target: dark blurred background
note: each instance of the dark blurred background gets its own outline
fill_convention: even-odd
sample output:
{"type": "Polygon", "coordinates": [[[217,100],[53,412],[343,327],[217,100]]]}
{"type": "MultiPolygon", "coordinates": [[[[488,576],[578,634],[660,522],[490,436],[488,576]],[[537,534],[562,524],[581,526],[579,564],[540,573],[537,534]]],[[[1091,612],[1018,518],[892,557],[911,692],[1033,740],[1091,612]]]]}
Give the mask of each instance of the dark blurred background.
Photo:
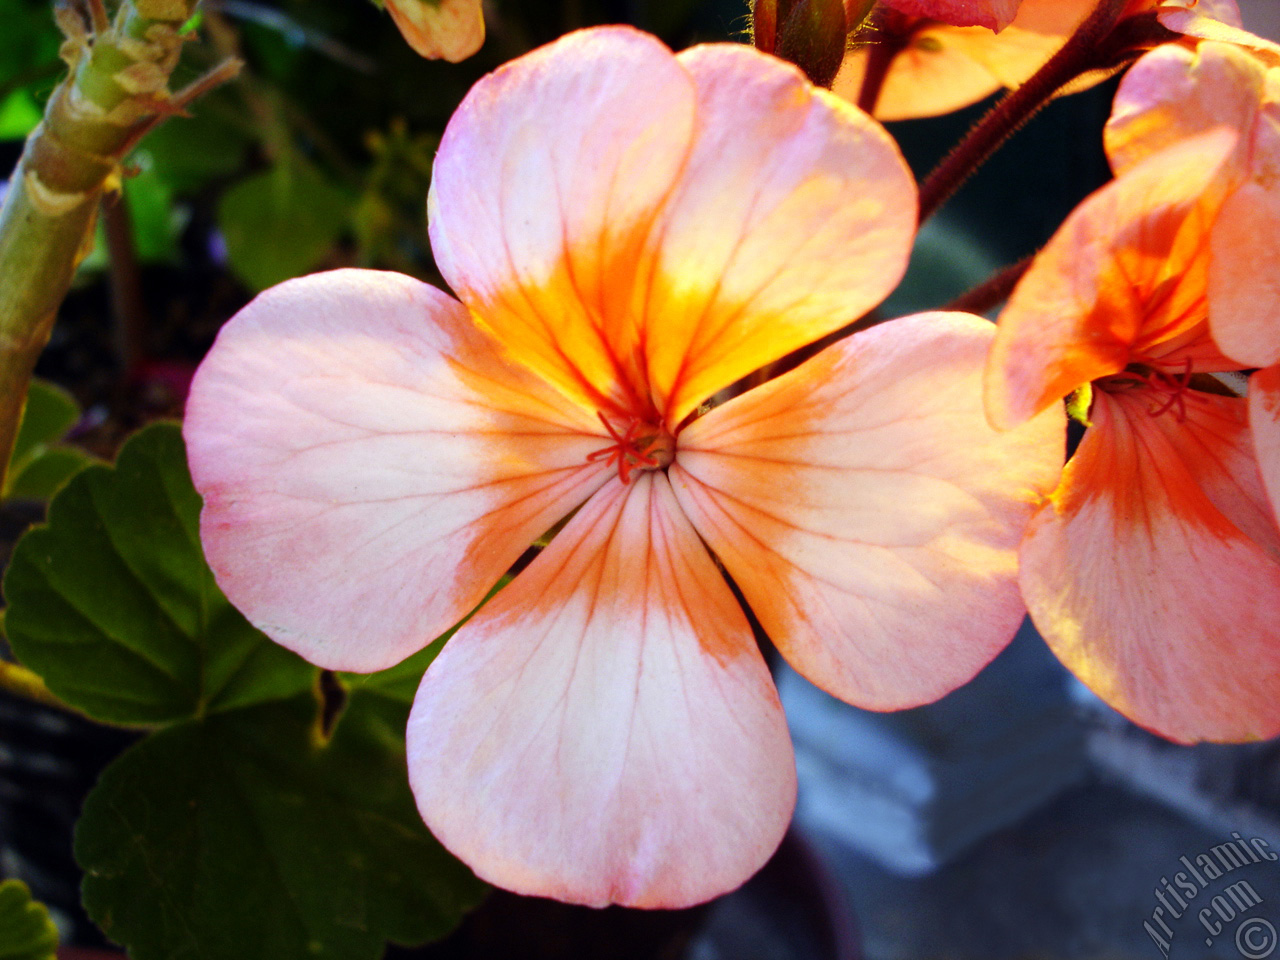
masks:
{"type": "MultiPolygon", "coordinates": [[[[1028,630],[972,684],[933,706],[888,716],[867,714],[829,700],[786,671],[779,679],[795,734],[802,781],[797,827],[773,865],[741,891],[699,910],[676,915],[584,910],[497,893],[446,942],[403,957],[688,957],[692,960],[807,957],[930,958],[1150,958],[1166,952],[1146,929],[1168,877],[1236,832],[1280,845],[1280,748],[1275,744],[1178,748],[1138,730],[1097,702],[1060,668],[1033,631],[1028,630]]],[[[502,0],[485,6],[489,39],[478,55],[458,65],[418,59],[382,12],[365,0],[205,0],[200,43],[190,45],[178,83],[230,54],[247,62],[241,78],[198,102],[192,118],[168,121],[133,154],[121,196],[105,205],[94,249],[83,263],[37,373],[71,391],[85,411],[73,439],[108,459],[127,433],[153,418],[179,416],[190,375],[222,323],[260,289],[297,274],[350,265],[400,270],[440,284],[426,241],[424,207],[434,151],[449,115],[476,78],[509,59],[581,25],[625,22],[653,31],[676,50],[697,42],[745,39],[748,19],[744,0],[502,0]]],[[[1054,102],[977,175],[923,232],[909,276],[885,313],[934,308],[1042,244],[1076,203],[1109,176],[1099,141],[1115,83],[1054,102]]],[[[57,910],[72,941],[96,941],[78,914],[69,829],[95,773],[129,738],[0,699],[0,876],[22,876],[57,910]]],[[[49,2],[0,0],[0,170],[10,170],[62,70],[49,2]]],[[[1240,869],[1262,898],[1213,937],[1196,915],[1217,887],[1160,933],[1174,957],[1239,957],[1233,933],[1247,915],[1280,924],[1280,865],[1262,861],[1240,869]]],[[[918,175],[923,175],[986,108],[979,105],[948,117],[890,125],[918,175]]],[[[1242,0],[1246,27],[1280,38],[1280,1],[1242,0]]],[[[40,514],[29,505],[9,504],[0,511],[5,542],[40,514]]]]}

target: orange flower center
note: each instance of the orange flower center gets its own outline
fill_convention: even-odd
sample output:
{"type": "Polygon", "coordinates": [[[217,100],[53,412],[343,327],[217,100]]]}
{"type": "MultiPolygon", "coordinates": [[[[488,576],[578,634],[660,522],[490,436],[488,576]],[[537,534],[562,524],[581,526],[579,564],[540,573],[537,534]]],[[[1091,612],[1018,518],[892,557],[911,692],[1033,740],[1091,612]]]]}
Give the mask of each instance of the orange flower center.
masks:
{"type": "Polygon", "coordinates": [[[1173,410],[1179,424],[1186,419],[1186,405],[1185,396],[1190,387],[1192,372],[1192,359],[1188,357],[1183,360],[1180,371],[1170,372],[1152,363],[1133,363],[1124,372],[1105,377],[1096,382],[1099,388],[1112,391],[1124,389],[1144,389],[1155,392],[1155,402],[1147,411],[1152,416],[1158,416],[1173,410]]]}
{"type": "Polygon", "coordinates": [[[675,439],[664,427],[632,417],[620,427],[610,420],[602,413],[597,413],[599,419],[614,442],[586,456],[588,461],[606,460],[610,466],[615,466],[623,484],[629,484],[633,471],[650,471],[664,469],[675,459],[675,439]]]}

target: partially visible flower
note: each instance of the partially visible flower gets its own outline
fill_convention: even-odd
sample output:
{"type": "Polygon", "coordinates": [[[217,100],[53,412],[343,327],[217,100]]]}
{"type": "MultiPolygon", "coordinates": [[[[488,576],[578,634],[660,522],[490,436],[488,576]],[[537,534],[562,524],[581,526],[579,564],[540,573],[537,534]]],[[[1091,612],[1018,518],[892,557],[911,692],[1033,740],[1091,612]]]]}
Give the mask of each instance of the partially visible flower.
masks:
{"type": "MultiPolygon", "coordinates": [[[[894,55],[874,111],[876,118],[889,121],[940,115],[971,105],[1001,89],[1017,87],[1036,72],[1066,40],[1095,5],[1094,0],[1023,0],[1013,21],[999,33],[982,26],[956,26],[941,21],[884,12],[880,22],[903,48],[894,55]]],[[[833,86],[833,92],[857,103],[871,48],[865,43],[849,49],[833,86]]]]}
{"type": "Polygon", "coordinates": [[[1237,146],[1218,169],[1214,189],[1225,197],[1211,225],[1212,260],[1209,281],[1214,335],[1226,353],[1256,367],[1280,363],[1280,338],[1275,335],[1280,305],[1280,128],[1280,60],[1271,65],[1257,53],[1234,44],[1203,42],[1194,50],[1169,45],[1143,56],[1121,83],[1105,133],[1105,147],[1113,168],[1119,175],[1154,154],[1222,125],[1238,132],[1237,146]]]}
{"type": "MultiPolygon", "coordinates": [[[[879,119],[889,121],[941,115],[968,106],[1000,90],[1018,88],[1043,67],[1097,6],[1097,0],[1023,0],[1009,26],[998,32],[982,26],[962,27],[937,19],[886,11],[880,17],[880,36],[899,49],[894,52],[873,114],[879,119]]],[[[1129,0],[1119,19],[1153,17],[1160,26],[1189,38],[1190,45],[1202,38],[1250,38],[1242,28],[1234,0],[1129,0]]],[[[859,43],[849,49],[832,89],[852,102],[857,102],[871,52],[871,44],[859,43]]],[[[1111,75],[1106,69],[1088,72],[1061,92],[1082,92],[1111,75]]]]}
{"type": "Polygon", "coordinates": [[[904,13],[960,27],[969,26],[980,26],[996,31],[1002,30],[1013,21],[1023,0],[884,0],[885,5],[904,13]]]}
{"type": "Polygon", "coordinates": [[[405,39],[418,54],[429,59],[443,59],[456,63],[469,57],[478,51],[483,44],[485,31],[481,0],[386,0],[386,8],[405,39]]]}
{"type": "Polygon", "coordinates": [[[1148,729],[1178,741],[1235,741],[1275,736],[1280,727],[1280,532],[1262,483],[1244,400],[1205,374],[1241,369],[1212,339],[1211,230],[1220,196],[1213,186],[1236,145],[1232,132],[1218,129],[1162,152],[1122,174],[1075,210],[1023,278],[1002,315],[987,374],[987,408],[995,425],[1010,426],[1068,395],[1091,423],[1048,503],[1034,517],[1020,551],[1022,591],[1035,624],[1059,658],[1108,703],[1148,729]]]}
{"type": "MultiPolygon", "coordinates": [[[[1244,367],[1271,368],[1280,363],[1280,53],[1259,37],[1247,44],[1203,42],[1194,50],[1170,46],[1149,53],[1133,67],[1120,86],[1104,140],[1113,167],[1119,174],[1168,148],[1222,125],[1238,132],[1237,146],[1218,168],[1212,190],[1223,198],[1209,225],[1209,317],[1214,338],[1224,353],[1244,367]]],[[[1280,508],[1280,371],[1264,369],[1250,379],[1251,422],[1260,462],[1273,504],[1280,508]]]]}
{"type": "Polygon", "coordinates": [[[916,223],[914,182],[891,138],[871,120],[778,61],[739,45],[696,47],[677,56],[641,33],[619,27],[572,34],[485,77],[460,105],[440,144],[428,208],[438,267],[463,302],[399,274],[348,270],[292,281],[263,294],[228,323],[194,382],[185,428],[194,480],[204,499],[202,539],[221,586],[250,619],[282,644],[329,668],[371,671],[399,662],[466,614],[538,536],[570,517],[547,547],[452,637],[425,675],[409,719],[409,774],[422,816],[437,837],[485,878],[510,889],[585,903],[672,907],[701,901],[738,885],[769,857],[789,822],[795,792],[794,761],[780,704],[746,618],[707,549],[714,551],[785,658],[833,694],[878,710],[928,702],[968,679],[1004,646],[1021,618],[1013,546],[1060,465],[1063,418],[1054,410],[1012,435],[992,431],[980,409],[981,366],[994,331],[976,316],[935,314],[899,319],[836,344],[789,373],[705,412],[708,397],[862,314],[889,292],[904,271],[916,223]]]}

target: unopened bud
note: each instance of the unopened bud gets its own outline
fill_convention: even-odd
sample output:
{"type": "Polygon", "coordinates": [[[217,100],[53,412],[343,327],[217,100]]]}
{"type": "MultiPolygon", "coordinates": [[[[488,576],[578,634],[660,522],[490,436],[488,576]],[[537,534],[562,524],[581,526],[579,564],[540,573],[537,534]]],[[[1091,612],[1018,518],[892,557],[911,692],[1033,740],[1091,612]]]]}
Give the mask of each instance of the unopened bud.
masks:
{"type": "Polygon", "coordinates": [[[444,59],[450,62],[458,62],[474,54],[483,45],[485,30],[480,0],[386,0],[385,5],[404,38],[417,53],[428,59],[444,59]]]}
{"type": "Polygon", "coordinates": [[[774,55],[798,65],[815,85],[829,88],[841,65],[844,56],[847,28],[844,0],[794,0],[784,18],[778,10],[774,55]]]}

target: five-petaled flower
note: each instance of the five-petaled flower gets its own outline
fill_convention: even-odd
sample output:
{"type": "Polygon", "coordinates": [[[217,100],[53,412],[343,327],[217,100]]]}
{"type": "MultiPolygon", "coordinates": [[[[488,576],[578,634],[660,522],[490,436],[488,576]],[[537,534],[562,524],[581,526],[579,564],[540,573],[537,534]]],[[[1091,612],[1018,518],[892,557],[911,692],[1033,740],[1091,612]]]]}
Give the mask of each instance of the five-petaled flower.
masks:
{"type": "Polygon", "coordinates": [[[408,728],[409,776],[423,817],[437,837],[485,878],[515,890],[593,904],[684,906],[737,886],[766,860],[784,833],[794,801],[795,771],[785,719],[748,621],[707,548],[712,549],[784,656],[803,674],[850,702],[882,710],[928,702],[967,680],[1004,646],[1022,617],[1013,554],[1028,517],[1061,468],[1063,415],[1056,410],[1007,435],[990,429],[981,410],[981,371],[993,328],[973,316],[935,313],[896,320],[836,344],[793,370],[707,411],[707,401],[750,374],[866,312],[903,273],[916,222],[914,182],[891,139],[871,119],[772,58],[740,45],[698,46],[677,56],[640,32],[609,27],[570,35],[482,79],[451,119],[437,158],[428,215],[436,261],[462,302],[399,274],[347,270],[291,281],[263,294],[226,325],[194,383],[185,428],[208,558],[228,596],[267,634],[324,667],[370,672],[397,663],[468,613],[537,537],[570,516],[546,548],[451,638],[422,680],[408,728]]]}
{"type": "Polygon", "coordinates": [[[1235,151],[1236,133],[1219,128],[1154,154],[1093,195],[1070,216],[1020,283],[1002,316],[988,371],[988,407],[994,423],[1006,427],[1090,383],[1089,427],[1050,500],[1033,520],[1020,551],[1022,590],[1035,624],[1057,655],[1099,695],[1134,721],[1176,741],[1235,741],[1275,736],[1280,730],[1280,537],[1255,454],[1245,399],[1208,374],[1242,369],[1213,340],[1214,270],[1223,251],[1213,241],[1221,200],[1219,172],[1235,151]]]}

